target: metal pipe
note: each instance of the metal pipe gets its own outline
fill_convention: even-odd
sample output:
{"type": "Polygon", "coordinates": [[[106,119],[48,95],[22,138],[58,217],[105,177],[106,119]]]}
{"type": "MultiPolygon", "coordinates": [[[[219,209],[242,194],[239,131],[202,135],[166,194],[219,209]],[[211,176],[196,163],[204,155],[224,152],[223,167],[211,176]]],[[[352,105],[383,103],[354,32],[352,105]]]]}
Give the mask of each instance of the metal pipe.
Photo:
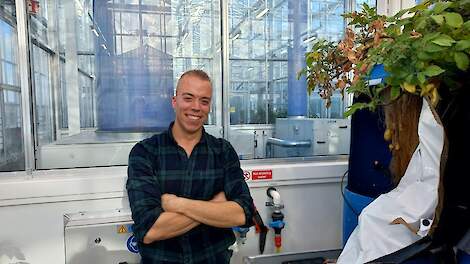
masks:
{"type": "Polygon", "coordinates": [[[230,102],[229,98],[230,88],[230,79],[229,42],[229,0],[220,0],[221,10],[221,28],[222,36],[221,40],[222,62],[222,96],[223,114],[222,119],[223,133],[223,137],[228,140],[230,139],[230,102]]]}
{"type": "Polygon", "coordinates": [[[311,145],[311,141],[309,140],[304,140],[298,141],[281,139],[270,137],[267,140],[266,145],[268,145],[270,144],[285,147],[310,147],[311,145]]]}
{"type": "Polygon", "coordinates": [[[267,158],[271,157],[271,145],[275,145],[283,147],[309,147],[311,146],[311,142],[310,140],[306,140],[298,141],[281,139],[277,138],[270,137],[266,139],[265,152],[265,157],[267,158]]]}

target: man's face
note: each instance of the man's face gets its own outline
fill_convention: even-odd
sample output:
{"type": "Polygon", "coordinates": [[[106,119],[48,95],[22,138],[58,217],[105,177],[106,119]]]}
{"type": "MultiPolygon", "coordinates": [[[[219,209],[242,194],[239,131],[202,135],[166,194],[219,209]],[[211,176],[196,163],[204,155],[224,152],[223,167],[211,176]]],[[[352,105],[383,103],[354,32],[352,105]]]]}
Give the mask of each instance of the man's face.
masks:
{"type": "Polygon", "coordinates": [[[212,91],[211,83],[208,81],[202,80],[198,77],[189,75],[184,77],[179,81],[179,85],[176,96],[173,97],[172,104],[176,114],[175,122],[182,128],[183,132],[190,134],[198,132],[202,127],[208,117],[210,110],[212,91]]]}

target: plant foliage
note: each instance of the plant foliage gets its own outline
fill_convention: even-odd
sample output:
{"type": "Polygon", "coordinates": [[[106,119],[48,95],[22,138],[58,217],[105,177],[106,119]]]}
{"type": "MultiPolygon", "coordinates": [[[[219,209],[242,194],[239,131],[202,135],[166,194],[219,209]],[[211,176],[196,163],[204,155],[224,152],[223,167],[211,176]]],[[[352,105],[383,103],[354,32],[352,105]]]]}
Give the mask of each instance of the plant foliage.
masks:
{"type": "Polygon", "coordinates": [[[309,95],[317,88],[321,97],[326,100],[326,106],[330,105],[330,98],[337,89],[344,95],[344,90],[355,95],[364,94],[370,98],[370,103],[354,103],[344,115],[350,115],[359,109],[366,108],[373,110],[379,105],[391,104],[404,93],[410,93],[425,97],[429,97],[434,106],[439,100],[439,89],[457,89],[462,88],[462,83],[458,81],[460,77],[468,74],[470,59],[470,0],[445,1],[428,0],[414,7],[403,10],[391,17],[376,14],[376,10],[364,4],[362,12],[354,12],[342,15],[350,21],[346,30],[344,39],[338,43],[321,40],[315,43],[310,52],[306,52],[306,67],[298,74],[306,76],[309,95]],[[388,76],[384,81],[372,90],[369,85],[369,76],[373,66],[383,64],[388,76]]]}

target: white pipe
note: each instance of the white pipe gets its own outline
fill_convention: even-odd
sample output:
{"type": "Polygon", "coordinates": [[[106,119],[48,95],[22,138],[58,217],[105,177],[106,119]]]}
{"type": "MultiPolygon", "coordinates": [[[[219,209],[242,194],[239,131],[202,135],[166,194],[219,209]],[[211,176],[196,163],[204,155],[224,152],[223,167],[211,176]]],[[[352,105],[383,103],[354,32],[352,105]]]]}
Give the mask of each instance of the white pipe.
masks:
{"type": "Polygon", "coordinates": [[[279,205],[281,205],[281,198],[279,192],[276,190],[272,189],[268,191],[270,192],[269,193],[273,200],[273,202],[274,206],[279,205]]]}

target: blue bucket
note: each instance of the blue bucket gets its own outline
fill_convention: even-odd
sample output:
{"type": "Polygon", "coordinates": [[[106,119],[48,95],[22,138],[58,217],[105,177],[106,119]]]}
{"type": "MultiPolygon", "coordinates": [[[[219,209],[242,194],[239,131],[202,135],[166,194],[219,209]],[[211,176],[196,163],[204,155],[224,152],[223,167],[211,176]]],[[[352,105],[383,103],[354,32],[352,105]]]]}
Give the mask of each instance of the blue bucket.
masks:
{"type": "Polygon", "coordinates": [[[358,214],[368,205],[375,199],[373,198],[355,193],[351,191],[346,187],[344,190],[344,194],[343,217],[343,247],[346,243],[346,242],[358,223],[358,214]]]}

